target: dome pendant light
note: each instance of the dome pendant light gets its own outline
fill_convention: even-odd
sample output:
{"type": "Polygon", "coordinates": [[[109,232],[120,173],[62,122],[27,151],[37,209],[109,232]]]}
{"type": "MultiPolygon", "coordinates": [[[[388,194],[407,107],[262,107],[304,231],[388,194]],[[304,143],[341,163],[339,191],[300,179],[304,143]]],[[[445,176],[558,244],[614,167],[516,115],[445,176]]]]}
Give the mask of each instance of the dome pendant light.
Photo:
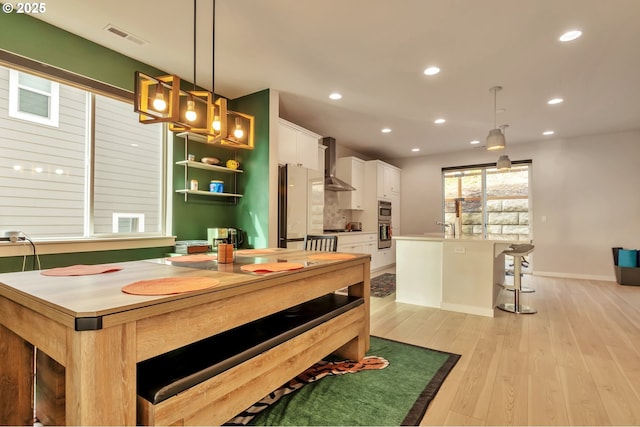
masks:
{"type": "Polygon", "coordinates": [[[492,150],[503,149],[506,145],[505,137],[501,130],[497,126],[497,92],[503,88],[500,86],[494,86],[489,91],[494,93],[494,127],[489,133],[486,142],[486,150],[492,150]]]}
{"type": "MultiPolygon", "coordinates": [[[[506,155],[500,155],[500,156],[497,162],[496,166],[498,170],[506,170],[510,169],[512,164],[510,159],[509,159],[508,155],[504,154],[506,155]]],[[[503,136],[505,133],[505,129],[509,126],[506,124],[500,126],[500,131],[501,129],[503,136]]]]}

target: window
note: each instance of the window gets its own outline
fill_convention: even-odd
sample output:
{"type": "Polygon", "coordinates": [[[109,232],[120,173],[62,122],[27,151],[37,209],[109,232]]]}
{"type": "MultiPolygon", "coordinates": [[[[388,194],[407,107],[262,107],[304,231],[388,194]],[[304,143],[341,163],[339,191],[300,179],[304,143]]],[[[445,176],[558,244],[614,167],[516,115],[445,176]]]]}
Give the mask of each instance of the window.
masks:
{"type": "Polygon", "coordinates": [[[59,84],[43,78],[14,70],[10,70],[9,85],[9,116],[20,119],[51,126],[58,127],[59,123],[59,84]]]}
{"type": "MultiPolygon", "coordinates": [[[[57,127],[45,127],[34,121],[15,120],[7,113],[10,102],[10,75],[17,72],[0,66],[0,129],[3,136],[0,141],[0,199],[0,223],[4,229],[20,230],[35,238],[63,238],[112,237],[116,234],[131,234],[153,236],[164,236],[164,163],[163,125],[141,125],[130,104],[60,83],[50,82],[37,77],[41,89],[58,85],[59,122],[57,127]]],[[[26,82],[32,81],[27,74],[20,72],[26,82]]],[[[33,107],[30,111],[42,113],[46,110],[33,107]]]]}
{"type": "Polygon", "coordinates": [[[113,233],[125,233],[144,232],[144,214],[122,213],[113,213],[113,233]]]}
{"type": "Polygon", "coordinates": [[[529,220],[531,208],[530,197],[529,178],[531,167],[531,161],[515,162],[511,168],[505,171],[496,169],[495,165],[463,168],[443,168],[444,201],[443,215],[446,222],[453,223],[456,217],[456,200],[461,203],[462,211],[461,215],[462,233],[468,235],[479,235],[489,238],[506,238],[516,240],[530,240],[531,233],[529,220]]]}

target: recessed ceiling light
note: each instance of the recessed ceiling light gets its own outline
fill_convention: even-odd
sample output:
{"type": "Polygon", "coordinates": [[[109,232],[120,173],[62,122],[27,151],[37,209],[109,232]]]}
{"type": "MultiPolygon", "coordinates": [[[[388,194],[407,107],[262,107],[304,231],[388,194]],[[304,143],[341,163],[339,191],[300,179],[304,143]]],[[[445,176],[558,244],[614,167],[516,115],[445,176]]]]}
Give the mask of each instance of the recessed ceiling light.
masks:
{"type": "Polygon", "coordinates": [[[566,42],[571,41],[576,39],[582,35],[582,32],[578,30],[572,30],[566,32],[559,37],[559,41],[564,42],[566,42]]]}
{"type": "Polygon", "coordinates": [[[64,172],[64,170],[59,168],[55,170],[55,173],[59,175],[62,175],[64,172]]]}
{"type": "Polygon", "coordinates": [[[446,122],[446,120],[442,118],[439,118],[434,121],[435,124],[442,124],[446,122]]]}
{"type": "Polygon", "coordinates": [[[342,95],[340,93],[334,92],[329,95],[329,98],[333,100],[338,100],[342,98],[342,95]]]}
{"type": "Polygon", "coordinates": [[[438,74],[440,72],[440,68],[436,66],[430,66],[424,70],[424,74],[429,76],[438,74]]]}
{"type": "Polygon", "coordinates": [[[392,130],[390,128],[386,127],[380,130],[382,131],[380,132],[385,133],[390,133],[392,130]]]}
{"type": "Polygon", "coordinates": [[[563,101],[563,99],[561,98],[554,98],[550,100],[549,99],[548,104],[552,105],[562,103],[563,101]]]}
{"type": "Polygon", "coordinates": [[[545,131],[544,130],[543,135],[547,136],[549,135],[553,135],[555,132],[551,130],[547,130],[549,131],[545,131]]]}
{"type": "Polygon", "coordinates": [[[35,167],[35,171],[36,173],[40,173],[43,172],[43,168],[41,167],[35,167]]]}
{"type": "Polygon", "coordinates": [[[418,148],[412,148],[411,151],[414,152],[418,152],[421,150],[418,148]]]}
{"type": "Polygon", "coordinates": [[[478,140],[474,140],[470,141],[470,144],[472,145],[476,145],[480,143],[480,141],[478,140]]]}
{"type": "Polygon", "coordinates": [[[14,170],[18,171],[22,169],[21,165],[14,165],[13,168],[14,170]]]}

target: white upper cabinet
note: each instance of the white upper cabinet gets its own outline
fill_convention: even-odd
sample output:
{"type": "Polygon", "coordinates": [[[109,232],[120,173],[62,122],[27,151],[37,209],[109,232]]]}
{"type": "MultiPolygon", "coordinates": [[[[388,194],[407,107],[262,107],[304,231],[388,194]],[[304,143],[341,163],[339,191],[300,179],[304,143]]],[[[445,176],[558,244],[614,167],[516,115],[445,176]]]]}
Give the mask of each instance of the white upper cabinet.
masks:
{"type": "Polygon", "coordinates": [[[338,192],[339,209],[364,210],[364,191],[365,169],[365,162],[359,158],[353,157],[344,157],[337,159],[336,172],[336,177],[346,182],[356,189],[353,191],[344,191],[338,192]]]}
{"type": "Polygon", "coordinates": [[[388,199],[392,197],[393,194],[400,194],[400,169],[380,161],[377,161],[377,194],[378,198],[384,198],[388,199]]]}
{"type": "Polygon", "coordinates": [[[283,164],[291,164],[315,170],[320,170],[318,151],[318,143],[321,136],[307,130],[280,118],[278,128],[278,163],[283,164]]]}

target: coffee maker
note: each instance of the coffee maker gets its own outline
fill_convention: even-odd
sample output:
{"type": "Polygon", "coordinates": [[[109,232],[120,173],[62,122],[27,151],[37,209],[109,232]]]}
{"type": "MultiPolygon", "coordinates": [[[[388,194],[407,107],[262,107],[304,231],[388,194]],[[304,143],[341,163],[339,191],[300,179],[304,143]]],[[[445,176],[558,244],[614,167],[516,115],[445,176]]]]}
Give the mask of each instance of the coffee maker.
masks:
{"type": "Polygon", "coordinates": [[[243,242],[243,234],[242,229],[236,228],[228,228],[228,239],[227,237],[228,243],[233,244],[234,249],[238,249],[241,245],[243,242]]]}
{"type": "Polygon", "coordinates": [[[212,250],[217,253],[218,248],[218,244],[223,243],[227,243],[228,235],[228,228],[207,228],[207,238],[208,242],[210,242],[212,250]]]}
{"type": "Polygon", "coordinates": [[[242,229],[236,228],[207,228],[207,239],[210,243],[213,251],[217,252],[219,243],[228,243],[233,244],[234,249],[237,249],[243,242],[243,236],[242,229]]]}

